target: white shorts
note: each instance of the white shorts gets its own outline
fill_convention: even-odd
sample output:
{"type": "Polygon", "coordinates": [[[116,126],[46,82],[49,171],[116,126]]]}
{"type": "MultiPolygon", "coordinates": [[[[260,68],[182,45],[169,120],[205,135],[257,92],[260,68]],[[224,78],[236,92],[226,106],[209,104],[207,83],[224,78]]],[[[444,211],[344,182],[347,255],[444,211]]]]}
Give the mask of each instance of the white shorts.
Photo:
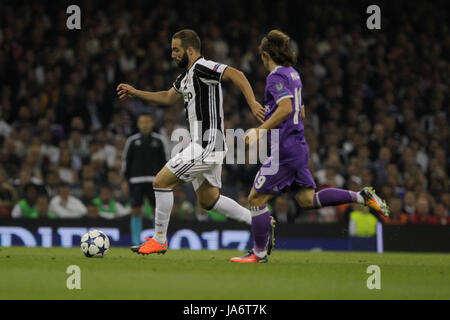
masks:
{"type": "Polygon", "coordinates": [[[205,153],[203,148],[197,144],[191,143],[181,152],[177,154],[167,162],[166,166],[171,172],[181,180],[185,182],[192,182],[195,191],[201,186],[205,179],[208,181],[211,186],[221,188],[221,176],[224,153],[222,152],[211,153],[204,158],[205,153]]]}

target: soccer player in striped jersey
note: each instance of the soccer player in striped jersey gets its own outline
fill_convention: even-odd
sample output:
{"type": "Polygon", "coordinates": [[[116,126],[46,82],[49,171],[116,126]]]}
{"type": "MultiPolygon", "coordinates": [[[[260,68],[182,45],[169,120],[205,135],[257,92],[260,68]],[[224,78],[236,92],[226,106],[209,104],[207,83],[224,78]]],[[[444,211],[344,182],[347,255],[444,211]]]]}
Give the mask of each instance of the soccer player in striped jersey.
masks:
{"type": "Polygon", "coordinates": [[[293,67],[296,62],[295,53],[290,46],[290,37],[278,30],[271,30],[262,40],[259,48],[263,64],[269,73],[267,77],[264,101],[266,108],[265,122],[259,127],[254,130],[254,135],[250,136],[248,143],[253,144],[267,130],[278,129],[278,139],[272,139],[271,144],[272,156],[267,159],[256,176],[249,198],[252,216],[252,231],[254,242],[254,247],[249,253],[241,257],[230,258],[232,262],[245,263],[268,262],[267,255],[273,247],[273,227],[271,231],[271,217],[266,204],[272,197],[289,190],[295,194],[295,198],[301,208],[310,209],[355,202],[367,205],[382,215],[389,215],[389,209],[384,201],[377,196],[372,188],[366,187],[358,192],[332,188],[324,189],[316,193],[316,186],[309,168],[309,152],[307,143],[304,136],[304,126],[305,110],[302,97],[302,83],[299,74],[293,67]],[[278,161],[278,171],[274,174],[266,174],[263,169],[271,167],[273,161],[278,161]],[[278,159],[274,159],[274,155],[278,155],[278,159]]]}
{"type": "Polygon", "coordinates": [[[236,220],[251,224],[251,215],[249,210],[241,206],[235,201],[220,194],[222,163],[227,151],[224,136],[223,101],[221,84],[223,80],[229,80],[240,89],[256,118],[262,122],[264,118],[264,109],[256,100],[252,89],[246,77],[241,71],[226,65],[205,59],[200,53],[201,43],[199,38],[194,30],[181,30],[172,36],[172,57],[180,68],[185,69],[177,78],[170,90],[159,92],[147,92],[138,90],[127,84],[120,84],[117,88],[119,98],[134,97],[146,100],[161,105],[171,105],[183,100],[190,133],[191,143],[181,152],[175,155],[159,172],[153,182],[156,202],[155,215],[155,235],[142,245],[132,247],[133,251],[143,254],[158,253],[165,253],[167,249],[167,231],[171,212],[173,205],[173,188],[182,182],[192,182],[200,205],[207,210],[214,210],[236,220]]]}

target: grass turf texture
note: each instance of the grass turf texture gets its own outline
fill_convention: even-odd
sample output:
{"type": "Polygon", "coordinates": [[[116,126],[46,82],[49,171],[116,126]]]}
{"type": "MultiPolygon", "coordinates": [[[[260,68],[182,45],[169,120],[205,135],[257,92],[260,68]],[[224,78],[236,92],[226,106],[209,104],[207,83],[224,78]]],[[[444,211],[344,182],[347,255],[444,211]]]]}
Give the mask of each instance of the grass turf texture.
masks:
{"type": "Polygon", "coordinates": [[[273,251],[268,264],[235,264],[228,261],[230,257],[243,254],[235,250],[208,251],[170,250],[164,255],[140,256],[125,248],[112,248],[105,258],[85,258],[78,248],[34,248],[13,247],[0,249],[0,299],[131,299],[198,300],[283,299],[450,299],[450,254],[419,254],[387,253],[383,254],[348,252],[273,251]],[[66,270],[69,265],[78,265],[81,270],[81,290],[67,290],[66,285],[67,277],[66,270]],[[365,286],[369,276],[366,272],[368,265],[379,265],[381,272],[381,290],[370,290],[365,286]]]}

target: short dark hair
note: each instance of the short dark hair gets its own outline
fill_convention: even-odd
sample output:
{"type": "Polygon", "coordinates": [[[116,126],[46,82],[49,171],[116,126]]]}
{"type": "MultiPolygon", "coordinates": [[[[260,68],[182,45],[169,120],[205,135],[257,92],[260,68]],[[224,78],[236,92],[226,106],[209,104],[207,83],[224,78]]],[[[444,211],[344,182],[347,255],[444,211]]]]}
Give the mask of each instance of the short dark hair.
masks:
{"type": "Polygon", "coordinates": [[[264,52],[268,53],[274,62],[279,65],[284,66],[291,66],[295,65],[297,60],[296,55],[294,51],[290,45],[290,37],[286,34],[279,30],[274,29],[264,36],[259,47],[260,55],[264,52]]]}
{"type": "Polygon", "coordinates": [[[62,181],[59,185],[59,189],[64,188],[69,188],[70,190],[70,186],[69,183],[62,181]]]}
{"type": "Polygon", "coordinates": [[[143,112],[139,114],[138,118],[143,117],[149,117],[153,119],[153,114],[150,112],[143,112]]]}
{"type": "Polygon", "coordinates": [[[181,41],[181,45],[185,51],[188,47],[192,47],[195,51],[200,51],[201,47],[201,41],[198,35],[194,30],[190,29],[184,29],[177,32],[173,35],[172,39],[180,39],[181,41]]]}
{"type": "Polygon", "coordinates": [[[27,193],[29,189],[34,189],[38,194],[39,192],[39,186],[33,183],[27,183],[24,187],[24,192],[27,193]]]}

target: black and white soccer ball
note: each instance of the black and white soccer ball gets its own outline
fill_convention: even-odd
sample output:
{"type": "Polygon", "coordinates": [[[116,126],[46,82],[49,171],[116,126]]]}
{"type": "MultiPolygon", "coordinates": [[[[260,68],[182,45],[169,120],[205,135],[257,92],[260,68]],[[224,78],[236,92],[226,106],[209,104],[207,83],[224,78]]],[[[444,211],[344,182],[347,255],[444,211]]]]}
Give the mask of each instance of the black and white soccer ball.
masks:
{"type": "Polygon", "coordinates": [[[107,235],[101,231],[97,230],[92,230],[82,235],[80,247],[82,251],[86,257],[104,257],[108,251],[110,247],[110,243],[109,239],[107,235]]]}

